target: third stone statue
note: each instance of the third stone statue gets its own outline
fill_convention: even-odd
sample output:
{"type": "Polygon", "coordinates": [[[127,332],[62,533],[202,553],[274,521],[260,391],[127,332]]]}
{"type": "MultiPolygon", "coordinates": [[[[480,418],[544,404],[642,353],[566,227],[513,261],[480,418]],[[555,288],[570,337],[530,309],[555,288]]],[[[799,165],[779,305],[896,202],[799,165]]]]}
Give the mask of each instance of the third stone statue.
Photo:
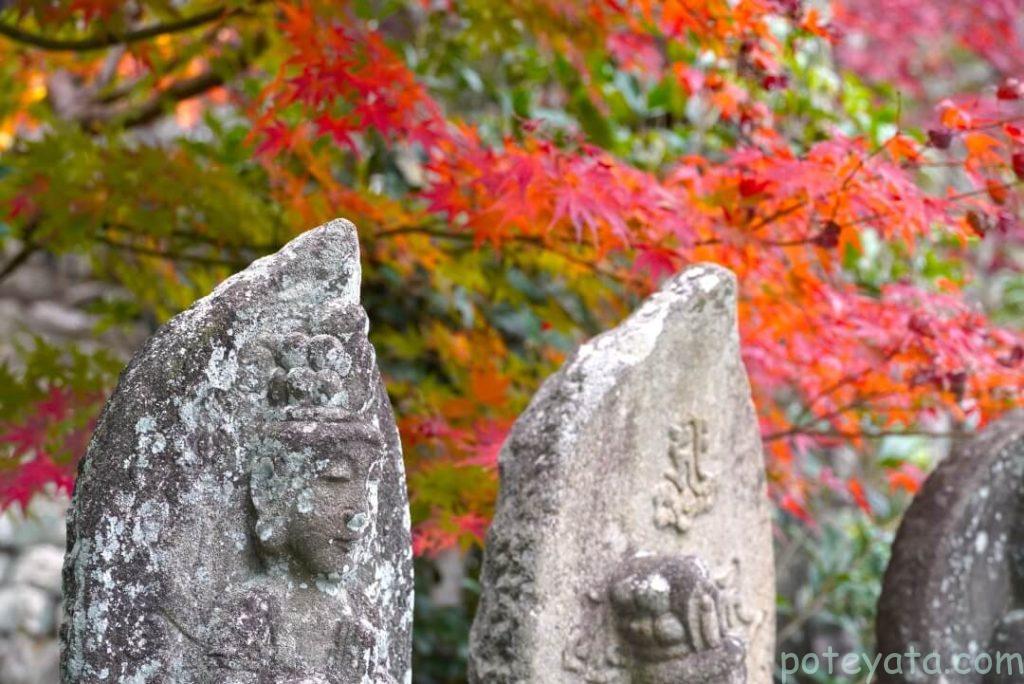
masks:
{"type": "Polygon", "coordinates": [[[770,515],[757,421],[740,355],[736,318],[736,281],[730,272],[715,266],[696,266],[675,277],[620,326],[583,345],[559,372],[547,380],[512,430],[500,454],[501,491],[481,573],[482,597],[470,638],[470,680],[484,684],[742,684],[771,682],[774,630],[774,587],[770,515]]]}
{"type": "Polygon", "coordinates": [[[129,364],[103,413],[81,467],[68,524],[62,669],[64,681],[354,684],[403,683],[411,680],[412,572],[408,506],[398,433],[368,337],[368,319],[359,301],[360,269],[356,231],[347,221],[336,221],[301,235],[276,254],[257,261],[159,330],[129,364]]]}
{"type": "Polygon", "coordinates": [[[946,684],[1013,684],[1024,681],[1024,412],[1010,413],[956,444],[951,454],[936,467],[906,512],[896,535],[878,604],[877,623],[878,652],[885,658],[915,650],[920,656],[915,660],[904,657],[898,672],[879,669],[877,681],[887,684],[942,682],[946,684]]]}

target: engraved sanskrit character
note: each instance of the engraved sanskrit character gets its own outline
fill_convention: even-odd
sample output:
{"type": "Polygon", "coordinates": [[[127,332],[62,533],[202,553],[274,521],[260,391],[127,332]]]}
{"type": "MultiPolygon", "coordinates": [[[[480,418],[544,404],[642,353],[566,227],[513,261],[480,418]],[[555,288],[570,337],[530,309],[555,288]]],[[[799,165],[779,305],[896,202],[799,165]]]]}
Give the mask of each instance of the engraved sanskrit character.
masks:
{"type": "Polygon", "coordinates": [[[715,575],[715,582],[721,594],[726,626],[728,630],[743,634],[751,641],[763,622],[766,614],[763,610],[752,611],[745,606],[742,597],[741,581],[742,577],[741,562],[739,558],[734,558],[725,570],[715,575]]]}
{"type": "Polygon", "coordinates": [[[625,664],[618,641],[615,637],[613,626],[609,623],[606,597],[603,592],[592,590],[585,595],[584,617],[580,622],[574,625],[570,633],[569,642],[562,654],[562,666],[565,671],[574,673],[588,684],[609,684],[622,681],[623,671],[625,664]]]}
{"type": "Polygon", "coordinates": [[[689,418],[680,425],[671,427],[669,438],[669,454],[673,467],[664,472],[662,481],[657,485],[654,496],[655,524],[658,528],[673,528],[682,535],[688,530],[696,516],[710,509],[713,504],[716,486],[714,477],[706,469],[705,463],[708,450],[707,422],[701,419],[689,418]]]}

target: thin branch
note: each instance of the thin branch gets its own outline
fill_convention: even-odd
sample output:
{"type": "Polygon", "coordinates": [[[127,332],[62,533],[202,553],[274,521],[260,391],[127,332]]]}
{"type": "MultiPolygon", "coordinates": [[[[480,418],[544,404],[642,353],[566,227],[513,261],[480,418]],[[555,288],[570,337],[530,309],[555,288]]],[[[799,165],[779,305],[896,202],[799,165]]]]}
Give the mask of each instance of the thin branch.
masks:
{"type": "Polygon", "coordinates": [[[226,79],[221,73],[216,72],[211,69],[192,77],[176,81],[121,118],[117,117],[125,128],[143,125],[151,122],[163,115],[169,105],[195,97],[224,84],[226,79]]]}
{"type": "Polygon", "coordinates": [[[44,50],[55,51],[90,51],[103,49],[117,45],[128,44],[163,35],[187,31],[208,23],[242,12],[243,8],[231,9],[224,5],[177,21],[156,24],[119,34],[106,32],[79,39],[56,39],[26,31],[10,24],[0,23],[0,34],[13,41],[44,50]]]}
{"type": "Polygon", "coordinates": [[[833,223],[840,205],[841,195],[846,191],[849,185],[860,171],[866,166],[868,162],[878,155],[887,148],[889,144],[901,132],[897,127],[897,132],[880,145],[879,145],[866,156],[862,156],[854,167],[847,175],[836,192],[835,201],[831,212],[828,221],[833,223]]]}
{"type": "MultiPolygon", "coordinates": [[[[839,582],[839,578],[835,573],[824,578],[813,598],[785,624],[780,624],[776,637],[776,643],[782,644],[796,633],[806,622],[820,614],[839,582]]],[[[855,565],[869,555],[869,549],[865,544],[858,545],[856,554],[850,559],[848,565],[855,565]]]]}
{"type": "Polygon", "coordinates": [[[23,264],[40,248],[32,243],[25,243],[22,248],[0,271],[0,283],[8,277],[23,264]]]}
{"type": "Polygon", "coordinates": [[[772,213],[761,218],[748,226],[748,231],[756,231],[772,223],[777,220],[797,211],[808,204],[808,200],[803,199],[785,208],[779,209],[772,213]]]}
{"type": "MultiPolygon", "coordinates": [[[[860,224],[867,223],[892,216],[898,213],[897,209],[885,212],[879,212],[871,214],[840,224],[840,228],[844,228],[860,224]]],[[[984,188],[952,195],[944,198],[939,198],[946,201],[955,202],[975,196],[987,194],[991,191],[989,188],[984,188]]],[[[1009,189],[1024,185],[1024,180],[1018,180],[993,186],[996,189],[1009,189]]]]}
{"type": "MultiPolygon", "coordinates": [[[[635,285],[642,285],[642,281],[637,278],[633,278],[562,250],[558,249],[537,236],[512,235],[504,239],[508,242],[532,245],[549,252],[570,262],[593,271],[598,274],[621,283],[627,283],[635,285]]],[[[387,238],[405,235],[418,234],[445,239],[465,241],[473,241],[475,236],[465,233],[449,231],[421,226],[410,226],[377,232],[375,237],[387,238]]]]}
{"type": "Polygon", "coordinates": [[[95,240],[113,249],[125,251],[135,254],[174,261],[181,261],[216,266],[224,266],[236,268],[244,266],[249,262],[212,257],[167,251],[120,242],[103,236],[97,236],[95,240]]]}
{"type": "Polygon", "coordinates": [[[149,124],[162,116],[171,105],[203,94],[214,88],[224,85],[234,74],[245,70],[256,56],[266,48],[267,42],[264,36],[258,35],[249,49],[243,48],[223,56],[211,67],[194,76],[177,80],[139,103],[126,102],[104,105],[104,95],[97,96],[75,89],[65,72],[57,72],[51,78],[51,93],[56,111],[63,111],[65,119],[76,121],[87,130],[95,132],[101,125],[114,122],[128,128],[149,124]],[[82,96],[98,98],[92,102],[81,102],[82,96]]]}
{"type": "MultiPolygon", "coordinates": [[[[156,74],[150,70],[129,79],[125,79],[119,84],[93,84],[92,88],[95,92],[93,99],[98,104],[109,105],[131,94],[139,85],[155,79],[156,74]]],[[[179,50],[165,62],[159,64],[158,72],[166,74],[174,72],[216,41],[216,36],[221,27],[215,26],[206,31],[191,45],[186,49],[179,50]]]]}
{"type": "Polygon", "coordinates": [[[277,251],[283,247],[283,243],[262,243],[232,242],[221,237],[178,228],[171,229],[168,234],[148,233],[137,229],[127,224],[111,222],[104,222],[101,227],[107,230],[116,231],[130,236],[139,237],[166,238],[172,240],[180,238],[181,240],[222,249],[241,250],[249,251],[260,254],[265,254],[277,251]]]}
{"type": "Polygon", "coordinates": [[[762,442],[773,441],[798,435],[813,437],[838,438],[845,439],[882,439],[890,437],[911,436],[917,436],[933,438],[953,438],[960,435],[954,431],[934,431],[913,429],[871,432],[865,432],[830,430],[793,429],[775,433],[771,433],[762,437],[762,442]]]}
{"type": "Polygon", "coordinates": [[[107,87],[113,80],[117,74],[117,68],[126,51],[125,46],[118,46],[109,52],[104,60],[103,64],[92,86],[94,89],[99,90],[107,87]]]}
{"type": "Polygon", "coordinates": [[[405,227],[389,229],[377,232],[373,237],[385,238],[396,237],[404,235],[419,234],[447,239],[466,240],[472,240],[473,236],[469,234],[445,230],[423,226],[405,226],[405,227]]]}
{"type": "Polygon", "coordinates": [[[785,624],[780,626],[776,636],[776,642],[782,644],[799,630],[806,622],[820,614],[821,610],[826,604],[832,592],[835,588],[836,581],[832,576],[825,580],[814,598],[809,602],[785,624]]]}
{"type": "MultiPolygon", "coordinates": [[[[813,407],[822,399],[834,393],[844,386],[857,381],[888,363],[895,357],[907,340],[903,339],[882,355],[882,357],[874,363],[863,368],[859,371],[848,373],[820,391],[807,402],[804,409],[794,422],[794,426],[801,426],[806,419],[813,417],[813,407]]],[[[815,421],[820,419],[814,416],[815,421]]]]}

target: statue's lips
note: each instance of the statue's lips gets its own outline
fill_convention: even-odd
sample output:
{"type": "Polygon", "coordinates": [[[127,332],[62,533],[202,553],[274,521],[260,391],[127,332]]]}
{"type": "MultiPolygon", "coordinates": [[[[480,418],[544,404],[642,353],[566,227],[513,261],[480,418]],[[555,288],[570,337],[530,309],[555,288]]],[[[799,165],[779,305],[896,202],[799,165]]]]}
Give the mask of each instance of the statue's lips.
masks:
{"type": "Polygon", "coordinates": [[[344,551],[348,551],[358,541],[360,537],[336,537],[330,539],[330,547],[344,551]]]}
{"type": "Polygon", "coordinates": [[[292,406],[284,409],[283,413],[286,421],[291,422],[338,423],[361,422],[366,419],[361,414],[341,407],[292,406]]]}

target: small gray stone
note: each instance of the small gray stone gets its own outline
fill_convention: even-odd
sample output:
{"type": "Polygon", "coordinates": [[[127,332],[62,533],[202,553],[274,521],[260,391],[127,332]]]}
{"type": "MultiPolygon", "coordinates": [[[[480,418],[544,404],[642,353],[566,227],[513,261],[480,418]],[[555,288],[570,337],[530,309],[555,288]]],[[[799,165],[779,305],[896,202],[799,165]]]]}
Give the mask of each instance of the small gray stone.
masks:
{"type": "Polygon", "coordinates": [[[13,297],[23,301],[36,301],[55,297],[59,294],[60,278],[56,276],[53,265],[47,263],[45,259],[41,259],[42,255],[37,253],[35,257],[31,258],[15,270],[0,283],[0,297],[13,297]]]}
{"type": "Polygon", "coordinates": [[[39,544],[49,544],[63,548],[65,544],[66,530],[65,516],[69,502],[65,495],[44,492],[36,495],[30,502],[27,510],[23,512],[15,508],[10,509],[0,514],[0,549],[19,549],[39,544]]]}
{"type": "Polygon", "coordinates": [[[93,269],[88,257],[79,253],[66,253],[56,257],[56,267],[54,270],[59,273],[64,282],[75,282],[84,280],[94,277],[93,269]]]}
{"type": "Polygon", "coordinates": [[[481,577],[482,595],[470,638],[470,681],[485,684],[563,684],[644,682],[648,684],[768,684],[774,659],[774,587],[770,511],[757,422],[740,353],[736,319],[736,282],[728,270],[698,265],[673,278],[621,325],[582,346],[558,373],[548,379],[515,424],[500,454],[501,488],[495,516],[488,535],[481,577]]]}
{"type": "Polygon", "coordinates": [[[28,319],[33,329],[45,333],[70,336],[82,335],[92,329],[94,318],[80,310],[52,301],[37,301],[28,308],[28,319]]]}
{"type": "MultiPolygon", "coordinates": [[[[87,281],[74,284],[68,287],[64,293],[63,298],[64,302],[70,306],[76,308],[80,308],[101,300],[111,295],[112,291],[117,292],[110,283],[95,281],[87,281]]],[[[122,298],[127,298],[126,293],[119,293],[122,298]]]]}
{"type": "Polygon", "coordinates": [[[4,684],[54,684],[59,681],[59,642],[55,639],[38,639],[19,634],[0,640],[0,681],[4,684]]]}
{"type": "Polygon", "coordinates": [[[19,632],[35,636],[44,636],[52,633],[54,627],[53,616],[53,602],[45,591],[26,585],[8,585],[0,588],[0,634],[10,634],[19,632]]]}
{"type": "Polygon", "coordinates": [[[64,553],[60,548],[45,544],[27,548],[12,565],[9,577],[10,582],[30,585],[49,592],[59,598],[61,591],[61,577],[64,553]]]}
{"type": "Polygon", "coordinates": [[[15,513],[10,509],[0,514],[0,549],[14,550],[19,546],[18,541],[19,536],[14,517],[15,513]]]}
{"type": "Polygon", "coordinates": [[[23,327],[25,318],[25,311],[22,305],[11,299],[0,299],[0,339],[4,340],[3,346],[9,345],[12,335],[23,327]]]}
{"type": "Polygon", "coordinates": [[[458,546],[442,550],[434,560],[434,564],[439,576],[439,581],[431,588],[430,597],[431,603],[439,607],[455,607],[462,604],[466,576],[465,559],[465,553],[458,546]]]}

